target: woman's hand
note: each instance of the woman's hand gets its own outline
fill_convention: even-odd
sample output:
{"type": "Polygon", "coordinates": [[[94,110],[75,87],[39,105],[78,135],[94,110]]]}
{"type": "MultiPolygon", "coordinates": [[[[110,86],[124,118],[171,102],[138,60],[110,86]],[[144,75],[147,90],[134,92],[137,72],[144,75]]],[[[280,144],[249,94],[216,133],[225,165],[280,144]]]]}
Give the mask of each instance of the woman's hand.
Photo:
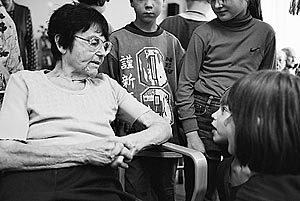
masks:
{"type": "Polygon", "coordinates": [[[128,166],[127,162],[130,162],[133,156],[133,152],[126,147],[114,137],[114,138],[103,139],[83,144],[84,147],[85,163],[96,165],[106,165],[110,164],[113,167],[119,167],[127,168],[128,166]]]}
{"type": "Polygon", "coordinates": [[[61,168],[88,164],[100,166],[109,165],[113,167],[120,167],[127,168],[128,164],[131,160],[133,156],[133,151],[124,146],[122,143],[113,138],[107,138],[86,143],[67,145],[36,145],[30,142],[26,142],[13,140],[0,140],[0,153],[2,160],[0,160],[0,170],[10,171],[11,170],[33,170],[55,168],[61,168]]]}

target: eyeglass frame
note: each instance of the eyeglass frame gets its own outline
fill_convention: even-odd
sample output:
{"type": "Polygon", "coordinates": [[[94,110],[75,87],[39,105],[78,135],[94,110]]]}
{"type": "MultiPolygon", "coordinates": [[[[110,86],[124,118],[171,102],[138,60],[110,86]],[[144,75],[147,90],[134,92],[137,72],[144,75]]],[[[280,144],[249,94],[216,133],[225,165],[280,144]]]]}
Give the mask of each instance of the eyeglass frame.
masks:
{"type": "Polygon", "coordinates": [[[103,47],[104,49],[105,45],[105,44],[109,44],[110,46],[110,50],[108,51],[105,50],[105,55],[106,55],[111,51],[112,43],[109,41],[102,41],[99,37],[95,36],[91,37],[90,39],[84,38],[80,36],[76,35],[74,35],[74,37],[82,40],[87,42],[90,48],[91,49],[95,49],[91,51],[96,52],[97,52],[103,47]],[[99,41],[99,47],[97,48],[93,48],[95,47],[91,44],[93,43],[90,41],[94,39],[98,39],[99,41]]]}

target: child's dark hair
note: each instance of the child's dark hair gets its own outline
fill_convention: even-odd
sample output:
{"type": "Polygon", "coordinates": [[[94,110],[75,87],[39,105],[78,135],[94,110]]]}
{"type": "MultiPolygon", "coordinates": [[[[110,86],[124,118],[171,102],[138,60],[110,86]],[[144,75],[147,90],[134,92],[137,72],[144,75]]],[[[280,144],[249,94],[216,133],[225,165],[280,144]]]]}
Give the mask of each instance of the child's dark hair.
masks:
{"type": "Polygon", "coordinates": [[[89,5],[102,6],[107,2],[109,2],[109,0],[78,0],[79,3],[83,3],[89,5]]]}
{"type": "Polygon", "coordinates": [[[88,30],[90,27],[94,26],[101,31],[103,36],[108,40],[108,24],[106,20],[103,15],[96,10],[83,4],[74,3],[72,4],[66,4],[62,6],[56,10],[54,12],[51,16],[48,25],[48,34],[51,45],[51,50],[55,61],[61,60],[61,53],[58,49],[56,45],[55,38],[57,34],[60,37],[58,42],[63,48],[67,48],[72,49],[73,47],[74,35],[80,31],[84,32],[88,30]]]}
{"type": "Polygon", "coordinates": [[[261,5],[261,1],[259,0],[249,0],[248,7],[248,11],[249,9],[250,13],[252,16],[253,17],[260,20],[263,20],[262,13],[261,5]]]}
{"type": "Polygon", "coordinates": [[[228,97],[230,89],[231,88],[227,88],[223,93],[220,101],[220,105],[225,106],[223,105],[228,105],[228,97]]]}
{"type": "Polygon", "coordinates": [[[251,170],[259,173],[272,174],[299,174],[300,172],[300,86],[300,78],[287,73],[268,70],[264,71],[259,71],[246,76],[238,81],[231,87],[228,98],[228,104],[232,114],[235,125],[235,139],[236,147],[235,153],[242,166],[248,165],[251,170]]]}

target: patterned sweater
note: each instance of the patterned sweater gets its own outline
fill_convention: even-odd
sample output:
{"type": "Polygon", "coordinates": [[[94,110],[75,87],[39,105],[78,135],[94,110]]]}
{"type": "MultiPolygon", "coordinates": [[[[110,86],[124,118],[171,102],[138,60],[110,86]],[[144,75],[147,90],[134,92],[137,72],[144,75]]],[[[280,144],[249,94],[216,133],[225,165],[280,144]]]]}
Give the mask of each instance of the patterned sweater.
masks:
{"type": "Polygon", "coordinates": [[[180,44],[179,40],[169,33],[158,27],[157,31],[152,33],[146,33],[139,29],[132,23],[123,28],[112,33],[109,40],[113,42],[113,49],[108,56],[108,74],[115,79],[130,93],[141,102],[166,119],[170,124],[174,124],[174,99],[173,97],[177,88],[177,82],[181,64],[184,56],[184,51],[180,44]]]}

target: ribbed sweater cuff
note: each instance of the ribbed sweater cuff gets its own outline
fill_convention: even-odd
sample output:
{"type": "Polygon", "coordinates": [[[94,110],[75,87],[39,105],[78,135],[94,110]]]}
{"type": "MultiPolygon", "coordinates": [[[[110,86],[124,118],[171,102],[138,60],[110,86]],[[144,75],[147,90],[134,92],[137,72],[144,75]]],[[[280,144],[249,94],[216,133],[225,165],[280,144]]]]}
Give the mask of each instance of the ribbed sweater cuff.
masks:
{"type": "Polygon", "coordinates": [[[187,119],[182,121],[182,123],[183,129],[185,134],[190,132],[195,131],[199,129],[198,127],[197,120],[194,118],[190,119],[187,119]]]}

